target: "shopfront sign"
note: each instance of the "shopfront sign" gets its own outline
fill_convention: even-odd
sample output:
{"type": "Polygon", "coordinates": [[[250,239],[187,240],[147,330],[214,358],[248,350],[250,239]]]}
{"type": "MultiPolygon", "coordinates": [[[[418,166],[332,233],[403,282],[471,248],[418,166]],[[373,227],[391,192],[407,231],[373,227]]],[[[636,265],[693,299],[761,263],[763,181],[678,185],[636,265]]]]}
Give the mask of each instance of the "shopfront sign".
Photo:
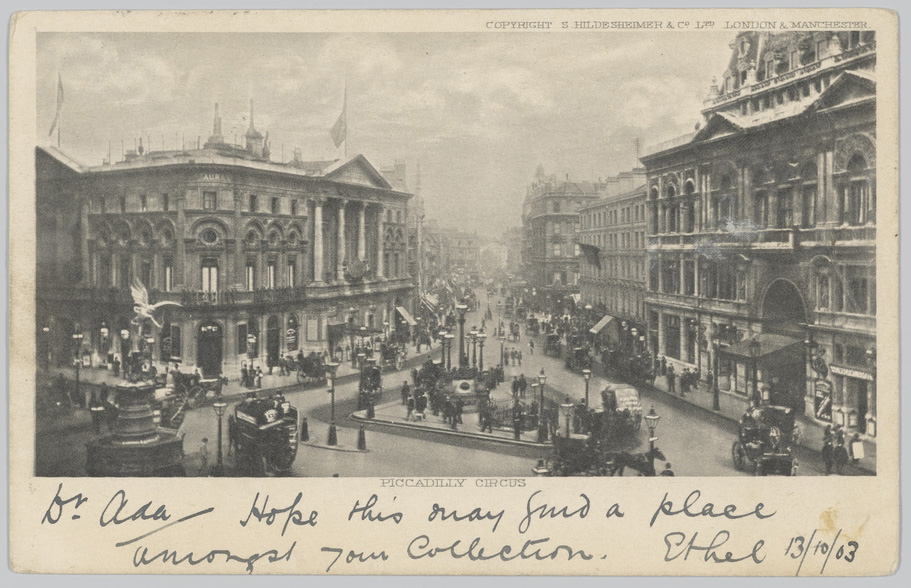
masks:
{"type": "Polygon", "coordinates": [[[832,402],[831,393],[832,391],[830,382],[822,379],[816,379],[814,386],[814,412],[817,419],[830,422],[832,421],[832,402]]]}
{"type": "Polygon", "coordinates": [[[871,373],[861,370],[829,364],[830,371],[834,374],[871,381],[875,381],[871,373]]]}

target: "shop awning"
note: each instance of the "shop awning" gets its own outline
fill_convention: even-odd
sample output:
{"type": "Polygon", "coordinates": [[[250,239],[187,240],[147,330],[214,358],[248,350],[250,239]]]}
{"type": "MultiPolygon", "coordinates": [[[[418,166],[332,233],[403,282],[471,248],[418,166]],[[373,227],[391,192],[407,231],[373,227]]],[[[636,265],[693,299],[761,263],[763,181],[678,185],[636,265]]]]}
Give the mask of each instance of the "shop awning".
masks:
{"type": "MultiPolygon", "coordinates": [[[[771,333],[760,333],[755,340],[759,342],[757,358],[762,358],[803,343],[798,339],[783,335],[771,333]]],[[[737,342],[722,350],[725,354],[749,359],[753,358],[750,348],[754,339],[750,338],[737,342]]]]}
{"type": "Polygon", "coordinates": [[[415,326],[417,324],[415,320],[409,312],[404,307],[398,306],[400,307],[396,307],[397,312],[401,315],[404,320],[411,326],[415,326]]]}
{"type": "Polygon", "coordinates": [[[425,294],[422,298],[422,301],[425,307],[426,307],[433,313],[437,313],[437,308],[439,303],[437,298],[429,294],[425,294]]]}
{"type": "Polygon", "coordinates": [[[605,315],[590,329],[590,333],[597,335],[603,330],[606,325],[615,319],[614,317],[609,315],[605,315]]]}

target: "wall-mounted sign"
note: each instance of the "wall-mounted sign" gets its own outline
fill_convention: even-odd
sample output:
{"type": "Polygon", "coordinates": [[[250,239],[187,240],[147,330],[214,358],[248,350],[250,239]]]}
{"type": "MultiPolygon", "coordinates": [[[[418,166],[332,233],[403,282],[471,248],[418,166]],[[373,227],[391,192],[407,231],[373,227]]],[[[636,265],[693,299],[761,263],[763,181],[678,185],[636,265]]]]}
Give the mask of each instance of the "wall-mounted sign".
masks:
{"type": "Polygon", "coordinates": [[[861,370],[830,364],[829,367],[832,373],[839,375],[846,376],[858,379],[865,379],[863,380],[873,381],[874,377],[871,373],[861,370]]]}

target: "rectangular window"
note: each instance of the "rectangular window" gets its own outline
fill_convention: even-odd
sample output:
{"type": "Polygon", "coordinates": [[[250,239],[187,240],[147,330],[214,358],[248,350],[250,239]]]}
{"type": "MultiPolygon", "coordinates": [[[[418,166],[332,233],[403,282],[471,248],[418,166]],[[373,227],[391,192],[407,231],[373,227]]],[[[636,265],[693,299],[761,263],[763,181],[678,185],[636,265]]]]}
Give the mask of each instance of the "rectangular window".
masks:
{"type": "Polygon", "coordinates": [[[560,244],[553,244],[552,252],[552,256],[555,257],[560,257],[561,255],[561,248],[560,244]]]}
{"type": "Polygon", "coordinates": [[[280,210],[280,202],[278,197],[272,197],[271,200],[271,210],[272,214],[279,214],[280,210]]]}
{"type": "Polygon", "coordinates": [[[163,193],[162,196],[162,210],[166,212],[169,211],[169,194],[167,193],[163,193]]]}
{"type": "Polygon", "coordinates": [[[254,290],[256,286],[255,279],[256,266],[255,261],[251,259],[252,260],[247,260],[245,268],[245,285],[247,290],[250,291],[254,290]]]}
{"type": "Polygon", "coordinates": [[[169,257],[165,257],[163,264],[163,276],[164,280],[163,287],[164,291],[172,291],[173,287],[173,259],[169,257]]]}
{"type": "Polygon", "coordinates": [[[141,194],[139,198],[140,198],[140,210],[141,212],[145,212],[148,210],[147,205],[148,204],[147,199],[147,195],[145,194],[141,194]]]}
{"type": "Polygon", "coordinates": [[[846,304],[846,311],[850,313],[863,314],[867,314],[868,310],[868,280],[866,274],[866,268],[858,266],[846,267],[847,281],[846,304]]]}
{"type": "Polygon", "coordinates": [[[254,194],[249,194],[249,212],[258,212],[258,197],[254,194]]]}
{"type": "Polygon", "coordinates": [[[291,215],[295,215],[294,216],[298,215],[298,200],[292,198],[291,203],[291,215]]]}
{"type": "Polygon", "coordinates": [[[306,335],[307,341],[319,341],[319,334],[320,330],[319,325],[319,320],[315,318],[311,318],[306,320],[306,335]]]}
{"type": "Polygon", "coordinates": [[[793,226],[793,196],[791,188],[787,188],[780,191],[778,195],[778,200],[777,223],[778,228],[787,228],[793,226]]]}
{"type": "Polygon", "coordinates": [[[152,266],[151,262],[147,260],[143,260],[140,264],[140,280],[147,289],[151,288],[152,282],[152,266]]]}
{"type": "Polygon", "coordinates": [[[102,197],[101,199],[100,197],[99,207],[101,214],[106,213],[106,198],[102,197]]]}
{"type": "Polygon", "coordinates": [[[215,210],[217,207],[217,192],[213,191],[203,191],[203,209],[208,210],[215,210]]]}
{"type": "Polygon", "coordinates": [[[202,277],[201,275],[202,291],[210,293],[218,291],[218,261],[214,258],[204,258],[201,265],[202,277]]]}
{"type": "Polygon", "coordinates": [[[669,315],[665,315],[665,345],[666,355],[670,357],[680,359],[680,331],[681,333],[680,316],[669,315]]]}
{"type": "Polygon", "coordinates": [[[287,275],[287,286],[293,287],[296,286],[296,258],[288,258],[287,275]]]}
{"type": "Polygon", "coordinates": [[[269,262],[267,268],[267,280],[266,287],[269,289],[274,289],[276,286],[276,262],[273,260],[269,262]]]}

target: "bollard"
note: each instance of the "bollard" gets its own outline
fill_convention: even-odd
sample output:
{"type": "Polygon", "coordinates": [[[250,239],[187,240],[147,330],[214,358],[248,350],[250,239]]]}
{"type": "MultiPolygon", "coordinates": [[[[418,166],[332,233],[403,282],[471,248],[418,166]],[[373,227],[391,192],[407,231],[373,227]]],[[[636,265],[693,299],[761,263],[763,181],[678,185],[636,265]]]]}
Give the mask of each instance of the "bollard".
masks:
{"type": "Polygon", "coordinates": [[[373,401],[369,402],[367,408],[366,417],[369,419],[374,419],[375,417],[375,408],[373,402],[371,402],[373,401]]]}
{"type": "Polygon", "coordinates": [[[366,442],[365,428],[362,424],[359,429],[357,446],[358,450],[367,450],[366,442]]]}
{"type": "Polygon", "coordinates": [[[300,433],[299,437],[301,442],[308,442],[309,440],[308,422],[306,417],[302,417],[300,428],[300,433]]]}

